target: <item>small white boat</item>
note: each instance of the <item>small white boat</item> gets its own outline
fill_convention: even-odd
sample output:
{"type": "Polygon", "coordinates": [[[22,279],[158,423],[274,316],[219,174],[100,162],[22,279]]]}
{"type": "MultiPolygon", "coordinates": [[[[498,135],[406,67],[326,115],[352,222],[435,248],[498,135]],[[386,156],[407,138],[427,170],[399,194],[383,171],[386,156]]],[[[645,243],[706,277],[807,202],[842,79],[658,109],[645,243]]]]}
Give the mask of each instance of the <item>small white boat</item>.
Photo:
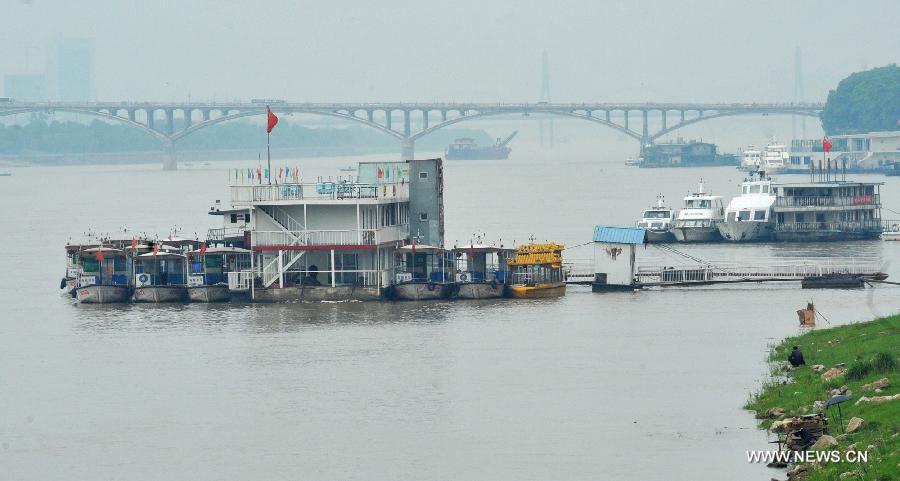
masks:
{"type": "Polygon", "coordinates": [[[99,246],[82,250],[80,263],[83,268],[78,278],[77,285],[74,290],[75,298],[82,303],[104,304],[111,303],[123,303],[129,300],[131,290],[128,283],[125,251],[106,246],[99,246]]]}
{"type": "Polygon", "coordinates": [[[173,252],[159,251],[157,245],[153,251],[136,256],[134,300],[138,302],[179,302],[187,299],[187,287],[185,283],[186,259],[184,255],[173,252]]]}
{"type": "Polygon", "coordinates": [[[721,240],[718,226],[724,219],[724,209],[721,196],[715,196],[704,191],[704,185],[701,178],[698,191],[690,194],[684,198],[684,206],[678,213],[673,230],[673,234],[678,242],[711,242],[721,240]]]}
{"type": "Polygon", "coordinates": [[[739,242],[766,240],[771,239],[774,231],[775,219],[773,208],[776,198],[772,179],[767,177],[764,172],[760,171],[757,178],[750,177],[741,183],[741,195],[732,199],[726,208],[725,220],[719,224],[719,230],[721,235],[725,240],[739,242]]]}
{"type": "Polygon", "coordinates": [[[762,167],[762,152],[751,144],[741,152],[741,162],[740,169],[749,172],[754,172],[759,171],[762,167]]]}
{"type": "Polygon", "coordinates": [[[398,300],[432,300],[449,298],[454,284],[450,280],[450,270],[451,262],[448,256],[448,251],[436,246],[410,244],[397,249],[397,254],[401,256],[401,266],[396,275],[395,282],[390,289],[390,296],[398,300]]]}
{"type": "Polygon", "coordinates": [[[675,239],[672,230],[675,221],[676,211],[665,204],[664,198],[661,194],[657,196],[656,205],[645,210],[641,220],[636,226],[646,230],[647,234],[647,241],[652,243],[655,242],[659,243],[670,242],[675,239]]]}
{"type": "Polygon", "coordinates": [[[498,298],[504,296],[508,272],[507,260],[515,254],[515,250],[483,244],[479,238],[478,242],[470,242],[469,246],[457,247],[452,250],[456,264],[455,280],[456,284],[455,297],[462,299],[477,299],[498,298]]]}
{"type": "Polygon", "coordinates": [[[187,296],[190,302],[226,302],[230,300],[231,296],[227,281],[229,272],[234,272],[249,269],[250,259],[250,250],[233,247],[212,247],[189,252],[191,273],[188,278],[187,296]]]}
{"type": "Polygon", "coordinates": [[[636,166],[640,164],[640,159],[639,159],[632,157],[628,157],[625,162],[626,167],[627,166],[636,166]]]}

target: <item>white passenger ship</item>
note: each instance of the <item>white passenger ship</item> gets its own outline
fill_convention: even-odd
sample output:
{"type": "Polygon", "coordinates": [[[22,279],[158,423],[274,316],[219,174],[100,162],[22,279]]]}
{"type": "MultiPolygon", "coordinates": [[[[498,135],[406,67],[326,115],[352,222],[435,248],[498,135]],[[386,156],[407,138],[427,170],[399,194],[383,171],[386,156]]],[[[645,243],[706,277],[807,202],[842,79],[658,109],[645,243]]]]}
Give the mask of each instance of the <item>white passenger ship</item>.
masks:
{"type": "Polygon", "coordinates": [[[786,145],[778,143],[778,142],[774,136],[766,147],[759,170],[762,170],[769,173],[775,173],[783,171],[790,157],[788,149],[786,145]]]}
{"type": "Polygon", "coordinates": [[[758,171],[761,167],[762,161],[762,152],[754,147],[753,145],[749,145],[746,149],[742,151],[741,170],[752,172],[758,171]]]}
{"type": "Polygon", "coordinates": [[[690,194],[684,198],[684,207],[679,212],[672,232],[678,242],[708,242],[720,240],[718,226],[724,219],[724,209],[721,196],[717,196],[704,192],[704,185],[701,178],[698,191],[690,194]]]}
{"type": "Polygon", "coordinates": [[[724,240],[740,242],[767,240],[771,239],[774,231],[775,219],[773,208],[776,198],[772,179],[767,177],[764,172],[760,171],[754,176],[752,175],[741,184],[741,195],[732,199],[726,208],[725,221],[719,224],[719,231],[724,240]]]}

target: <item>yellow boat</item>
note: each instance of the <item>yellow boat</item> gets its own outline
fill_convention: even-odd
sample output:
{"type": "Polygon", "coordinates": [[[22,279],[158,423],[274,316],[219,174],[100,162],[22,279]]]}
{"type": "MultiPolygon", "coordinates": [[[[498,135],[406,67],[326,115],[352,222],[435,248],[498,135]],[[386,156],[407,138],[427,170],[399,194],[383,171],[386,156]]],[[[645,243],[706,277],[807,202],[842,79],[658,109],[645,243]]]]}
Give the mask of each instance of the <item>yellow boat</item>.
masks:
{"type": "Polygon", "coordinates": [[[562,251],[565,246],[554,243],[538,244],[533,243],[525,245],[520,245],[516,250],[516,256],[508,261],[511,274],[510,293],[513,298],[544,298],[565,296],[566,286],[564,282],[562,264],[562,251]]]}

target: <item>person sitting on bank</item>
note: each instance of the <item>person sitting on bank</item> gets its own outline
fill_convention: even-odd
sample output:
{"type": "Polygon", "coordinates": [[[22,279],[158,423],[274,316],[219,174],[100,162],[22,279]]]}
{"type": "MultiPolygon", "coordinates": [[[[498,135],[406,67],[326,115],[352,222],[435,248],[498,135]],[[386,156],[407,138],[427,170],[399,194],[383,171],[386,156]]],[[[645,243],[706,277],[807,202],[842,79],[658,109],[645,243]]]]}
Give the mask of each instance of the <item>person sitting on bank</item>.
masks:
{"type": "Polygon", "coordinates": [[[803,355],[798,346],[794,346],[788,358],[789,363],[795,368],[805,364],[805,361],[803,355]]]}

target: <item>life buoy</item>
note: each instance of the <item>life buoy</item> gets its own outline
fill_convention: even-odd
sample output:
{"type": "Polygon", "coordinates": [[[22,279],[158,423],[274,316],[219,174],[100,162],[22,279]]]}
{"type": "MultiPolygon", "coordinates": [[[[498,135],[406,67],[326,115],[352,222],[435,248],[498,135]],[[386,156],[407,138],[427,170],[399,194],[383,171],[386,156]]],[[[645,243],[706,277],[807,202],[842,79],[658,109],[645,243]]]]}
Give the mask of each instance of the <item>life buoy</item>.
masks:
{"type": "Polygon", "coordinates": [[[434,291],[436,287],[435,284],[431,283],[428,283],[427,285],[427,289],[430,291],[434,291]]]}
{"type": "Polygon", "coordinates": [[[896,224],[893,224],[891,227],[891,231],[894,232],[900,232],[900,225],[896,224]]]}
{"type": "Polygon", "coordinates": [[[467,273],[461,273],[460,276],[460,280],[464,282],[468,280],[467,275],[467,273]]]}

